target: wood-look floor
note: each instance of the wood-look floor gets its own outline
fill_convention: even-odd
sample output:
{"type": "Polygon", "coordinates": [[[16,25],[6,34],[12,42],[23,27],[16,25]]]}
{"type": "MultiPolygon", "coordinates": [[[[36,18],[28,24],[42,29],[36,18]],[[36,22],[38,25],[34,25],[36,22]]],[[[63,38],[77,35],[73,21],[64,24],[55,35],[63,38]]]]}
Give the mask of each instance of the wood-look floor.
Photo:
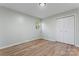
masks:
{"type": "Polygon", "coordinates": [[[0,50],[0,55],[3,56],[75,56],[79,55],[79,48],[72,45],[67,44],[59,42],[55,42],[42,39],[37,39],[39,40],[30,41],[32,42],[25,43],[18,45],[7,48],[0,50]]]}

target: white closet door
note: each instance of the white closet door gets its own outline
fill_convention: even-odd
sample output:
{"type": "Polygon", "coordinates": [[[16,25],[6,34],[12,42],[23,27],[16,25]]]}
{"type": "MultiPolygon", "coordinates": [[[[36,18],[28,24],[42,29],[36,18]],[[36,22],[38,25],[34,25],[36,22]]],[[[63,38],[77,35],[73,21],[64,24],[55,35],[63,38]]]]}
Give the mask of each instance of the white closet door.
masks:
{"type": "Polygon", "coordinates": [[[69,16],[71,17],[68,17],[57,19],[56,29],[56,33],[57,41],[58,41],[70,44],[74,44],[74,16],[69,16]]]}
{"type": "Polygon", "coordinates": [[[63,42],[63,19],[57,19],[59,20],[55,20],[57,21],[56,24],[56,35],[57,41],[63,42]]]}
{"type": "Polygon", "coordinates": [[[63,27],[64,27],[63,30],[64,34],[62,35],[64,36],[63,39],[64,42],[70,44],[74,44],[74,16],[69,17],[63,18],[64,23],[62,24],[64,24],[63,27]]]}

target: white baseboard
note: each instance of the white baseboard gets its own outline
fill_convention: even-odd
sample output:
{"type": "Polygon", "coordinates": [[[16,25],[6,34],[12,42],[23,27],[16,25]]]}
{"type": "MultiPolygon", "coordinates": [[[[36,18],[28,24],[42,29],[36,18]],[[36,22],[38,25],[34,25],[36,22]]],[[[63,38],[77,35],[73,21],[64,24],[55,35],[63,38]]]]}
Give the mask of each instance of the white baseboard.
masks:
{"type": "Polygon", "coordinates": [[[33,39],[26,41],[28,40],[24,41],[23,41],[15,43],[8,45],[1,47],[0,48],[1,49],[7,48],[13,46],[24,43],[29,42],[33,40],[36,40],[40,38],[31,38],[33,39]]]}
{"type": "Polygon", "coordinates": [[[50,38],[43,37],[43,39],[51,41],[55,41],[57,40],[53,40],[50,38]]]}

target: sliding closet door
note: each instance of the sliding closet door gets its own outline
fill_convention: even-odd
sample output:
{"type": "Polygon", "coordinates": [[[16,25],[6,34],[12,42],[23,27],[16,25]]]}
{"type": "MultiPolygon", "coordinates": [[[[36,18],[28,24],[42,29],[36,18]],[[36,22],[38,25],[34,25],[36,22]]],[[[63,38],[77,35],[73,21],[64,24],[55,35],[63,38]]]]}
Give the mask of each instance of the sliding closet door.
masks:
{"type": "Polygon", "coordinates": [[[63,24],[63,33],[64,31],[63,37],[63,41],[66,43],[70,44],[74,44],[74,16],[69,17],[63,18],[64,23],[63,24]]]}
{"type": "Polygon", "coordinates": [[[55,20],[57,21],[56,27],[56,31],[57,41],[58,41],[70,44],[74,44],[74,16],[69,16],[71,17],[66,17],[55,20]]]}

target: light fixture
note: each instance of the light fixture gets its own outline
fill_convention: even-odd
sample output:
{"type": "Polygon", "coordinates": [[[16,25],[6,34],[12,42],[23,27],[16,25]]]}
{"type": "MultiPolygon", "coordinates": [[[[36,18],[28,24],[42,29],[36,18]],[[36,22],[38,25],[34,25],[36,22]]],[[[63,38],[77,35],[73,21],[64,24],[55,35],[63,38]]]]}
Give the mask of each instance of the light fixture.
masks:
{"type": "Polygon", "coordinates": [[[46,3],[39,3],[39,6],[43,7],[46,6],[46,3]]]}

